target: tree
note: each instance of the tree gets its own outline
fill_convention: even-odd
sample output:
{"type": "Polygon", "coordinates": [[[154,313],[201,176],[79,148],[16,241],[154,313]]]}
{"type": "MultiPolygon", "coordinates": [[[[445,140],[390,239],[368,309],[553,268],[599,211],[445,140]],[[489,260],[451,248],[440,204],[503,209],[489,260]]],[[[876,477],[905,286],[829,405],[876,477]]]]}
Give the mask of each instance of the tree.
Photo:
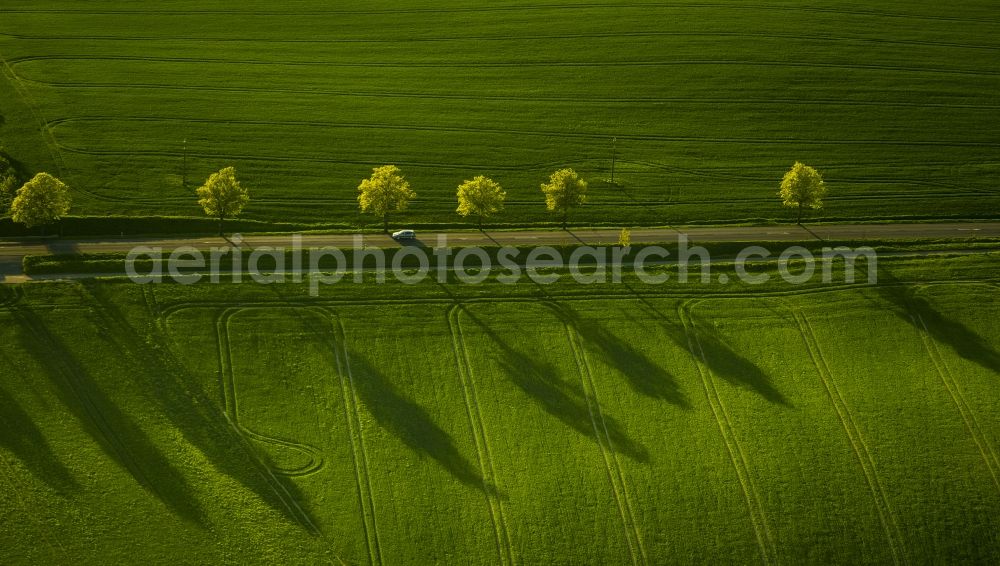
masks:
{"type": "Polygon", "coordinates": [[[619,235],[619,240],[618,245],[623,248],[627,248],[630,247],[631,241],[631,232],[629,228],[625,227],[621,231],[619,235]]]}
{"type": "Polygon", "coordinates": [[[566,228],[568,216],[571,209],[586,202],[587,182],[579,178],[578,174],[572,169],[566,168],[554,172],[550,177],[549,183],[541,185],[541,189],[546,197],[546,205],[549,212],[561,213],[563,228],[566,228]]]}
{"type": "Polygon", "coordinates": [[[19,180],[16,169],[4,152],[0,149],[0,213],[5,212],[8,210],[14,198],[19,180]]]}
{"type": "Polygon", "coordinates": [[[782,198],[784,206],[798,208],[796,224],[801,223],[802,213],[804,208],[818,209],[822,208],[822,198],[826,195],[827,191],[825,184],[820,174],[812,167],[796,162],[788,172],[783,177],[778,195],[782,198]]]}
{"type": "Polygon", "coordinates": [[[369,213],[382,218],[384,231],[388,232],[388,213],[403,211],[416,195],[395,165],[387,165],[374,168],[371,177],[362,181],[358,188],[359,193],[358,198],[359,206],[362,213],[369,213]]]}
{"type": "Polygon", "coordinates": [[[29,228],[36,226],[44,226],[57,221],[68,213],[71,205],[71,199],[68,188],[63,182],[47,173],[40,172],[18,190],[10,208],[12,220],[29,228]]]}
{"type": "Polygon", "coordinates": [[[475,215],[478,219],[478,228],[482,229],[483,219],[503,210],[506,193],[498,183],[484,176],[480,175],[471,180],[467,180],[459,186],[457,191],[458,205],[457,212],[462,216],[475,215]]]}
{"type": "Polygon", "coordinates": [[[227,167],[211,175],[204,184],[196,190],[199,205],[201,205],[207,215],[219,218],[219,236],[224,235],[224,219],[238,216],[249,201],[248,191],[237,181],[234,167],[227,167]]]}

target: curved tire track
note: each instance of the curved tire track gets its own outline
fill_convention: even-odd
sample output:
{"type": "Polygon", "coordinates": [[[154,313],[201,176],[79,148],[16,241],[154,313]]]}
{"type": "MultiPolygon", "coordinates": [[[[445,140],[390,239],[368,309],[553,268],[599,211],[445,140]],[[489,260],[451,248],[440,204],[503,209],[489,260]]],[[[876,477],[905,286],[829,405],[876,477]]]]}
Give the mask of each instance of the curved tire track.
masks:
{"type": "Polygon", "coordinates": [[[238,394],[233,366],[233,356],[229,330],[229,325],[232,317],[246,310],[246,307],[234,307],[222,311],[215,323],[220,363],[220,375],[224,397],[225,410],[228,420],[242,433],[247,437],[259,442],[273,445],[304,454],[309,460],[299,468],[287,469],[274,467],[278,473],[292,477],[303,476],[317,472],[324,466],[323,452],[311,445],[255,432],[239,423],[238,394]]]}

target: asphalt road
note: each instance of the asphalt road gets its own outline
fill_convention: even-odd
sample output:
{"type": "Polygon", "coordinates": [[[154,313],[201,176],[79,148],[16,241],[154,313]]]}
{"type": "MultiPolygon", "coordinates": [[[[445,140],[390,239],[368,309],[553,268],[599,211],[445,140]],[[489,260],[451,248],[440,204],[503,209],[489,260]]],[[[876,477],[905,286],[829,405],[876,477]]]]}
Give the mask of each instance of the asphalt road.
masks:
{"type": "MultiPolygon", "coordinates": [[[[631,230],[632,243],[667,242],[674,241],[683,233],[694,243],[737,241],[799,241],[984,237],[1000,237],[1000,222],[977,223],[843,224],[746,227],[698,227],[643,229],[631,230]]],[[[68,253],[103,253],[126,252],[138,246],[159,247],[168,252],[180,246],[190,246],[200,249],[229,246],[238,241],[235,237],[202,237],[190,238],[140,238],[0,240],[0,280],[16,280],[21,273],[21,261],[25,255],[68,253]]],[[[618,230],[608,229],[578,230],[418,232],[418,243],[432,247],[438,245],[439,237],[444,236],[449,246],[595,244],[609,244],[618,242],[618,230]]],[[[357,236],[348,234],[301,235],[303,247],[355,247],[357,236]]],[[[264,246],[292,247],[291,235],[271,236],[250,235],[239,244],[250,249],[264,246]]],[[[386,234],[364,235],[364,245],[386,247],[399,245],[386,234]]]]}

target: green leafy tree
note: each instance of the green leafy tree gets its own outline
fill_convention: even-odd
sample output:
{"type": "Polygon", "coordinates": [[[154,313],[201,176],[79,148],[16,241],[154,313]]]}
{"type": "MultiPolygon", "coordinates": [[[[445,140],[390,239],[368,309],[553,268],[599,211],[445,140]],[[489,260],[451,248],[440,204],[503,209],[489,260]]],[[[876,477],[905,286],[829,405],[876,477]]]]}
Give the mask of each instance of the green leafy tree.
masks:
{"type": "Polygon", "coordinates": [[[8,210],[12,202],[16,192],[17,178],[11,170],[4,170],[0,172],[0,211],[4,212],[8,210]]]}
{"type": "Polygon", "coordinates": [[[629,228],[625,227],[620,232],[618,245],[623,248],[627,248],[630,247],[631,241],[631,232],[629,228]]]}
{"type": "Polygon", "coordinates": [[[238,216],[249,201],[248,191],[237,181],[234,167],[227,167],[209,176],[203,185],[196,190],[199,205],[201,205],[207,215],[218,218],[219,224],[219,234],[224,236],[224,219],[238,216]]]}
{"type": "Polygon", "coordinates": [[[19,179],[16,169],[1,149],[0,152],[0,213],[6,212],[9,208],[13,200],[18,187],[19,179]]]}
{"type": "Polygon", "coordinates": [[[457,188],[458,205],[457,212],[464,217],[472,215],[477,217],[479,230],[482,230],[483,219],[503,210],[506,193],[498,183],[484,176],[480,175],[471,180],[467,180],[457,188]]]}
{"type": "Polygon", "coordinates": [[[586,192],[589,185],[572,169],[567,168],[555,171],[550,177],[549,183],[541,185],[541,190],[545,194],[547,210],[554,213],[561,214],[563,228],[566,229],[569,212],[574,207],[584,204],[587,199],[586,192]]]}
{"type": "Polygon", "coordinates": [[[63,182],[47,173],[40,172],[18,190],[10,208],[12,220],[29,228],[48,225],[58,221],[69,212],[71,204],[69,189],[63,182]]]}
{"type": "Polygon", "coordinates": [[[410,202],[416,195],[395,165],[387,165],[374,168],[371,177],[362,181],[358,188],[359,193],[358,198],[359,206],[362,213],[369,213],[382,218],[384,231],[388,231],[388,215],[393,212],[399,212],[405,210],[410,202]]]}
{"type": "Polygon", "coordinates": [[[796,162],[788,172],[783,177],[778,195],[782,198],[784,206],[797,208],[797,217],[796,224],[801,223],[802,215],[804,208],[819,209],[823,207],[822,198],[827,194],[827,188],[820,174],[812,167],[796,162]]]}

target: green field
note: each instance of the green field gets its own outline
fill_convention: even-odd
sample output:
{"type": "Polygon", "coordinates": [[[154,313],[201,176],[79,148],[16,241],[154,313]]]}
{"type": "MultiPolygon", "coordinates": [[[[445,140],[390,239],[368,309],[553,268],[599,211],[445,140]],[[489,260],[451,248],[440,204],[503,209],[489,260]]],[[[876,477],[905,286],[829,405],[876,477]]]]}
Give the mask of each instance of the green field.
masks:
{"type": "Polygon", "coordinates": [[[997,265],[995,254],[926,260],[883,260],[879,286],[643,286],[630,278],[616,286],[337,285],[311,300],[301,286],[136,285],[108,282],[38,284],[0,288],[0,425],[0,563],[174,563],[568,564],[757,563],[765,564],[994,563],[1000,560],[1000,432],[1000,340],[997,265]]]}
{"type": "Polygon", "coordinates": [[[199,215],[192,190],[213,171],[234,164],[255,197],[245,216],[257,220],[360,225],[354,190],[375,164],[396,163],[409,178],[419,198],[399,221],[416,225],[458,222],[453,195],[461,180],[483,173],[504,184],[510,199],[502,222],[525,225],[549,221],[538,186],[553,169],[571,165],[592,181],[591,204],[575,215],[576,222],[636,225],[704,221],[748,221],[791,218],[774,197],[779,179],[796,159],[822,170],[832,190],[821,219],[995,217],[1000,206],[997,113],[1000,108],[1000,22],[994,1],[880,1],[657,2],[489,3],[417,0],[334,3],[311,0],[247,0],[236,6],[217,0],[129,3],[107,0],[5,0],[0,11],[0,141],[28,169],[56,172],[77,190],[75,214],[199,215]],[[616,143],[618,187],[601,181],[609,177],[613,136],[616,143]]]}

